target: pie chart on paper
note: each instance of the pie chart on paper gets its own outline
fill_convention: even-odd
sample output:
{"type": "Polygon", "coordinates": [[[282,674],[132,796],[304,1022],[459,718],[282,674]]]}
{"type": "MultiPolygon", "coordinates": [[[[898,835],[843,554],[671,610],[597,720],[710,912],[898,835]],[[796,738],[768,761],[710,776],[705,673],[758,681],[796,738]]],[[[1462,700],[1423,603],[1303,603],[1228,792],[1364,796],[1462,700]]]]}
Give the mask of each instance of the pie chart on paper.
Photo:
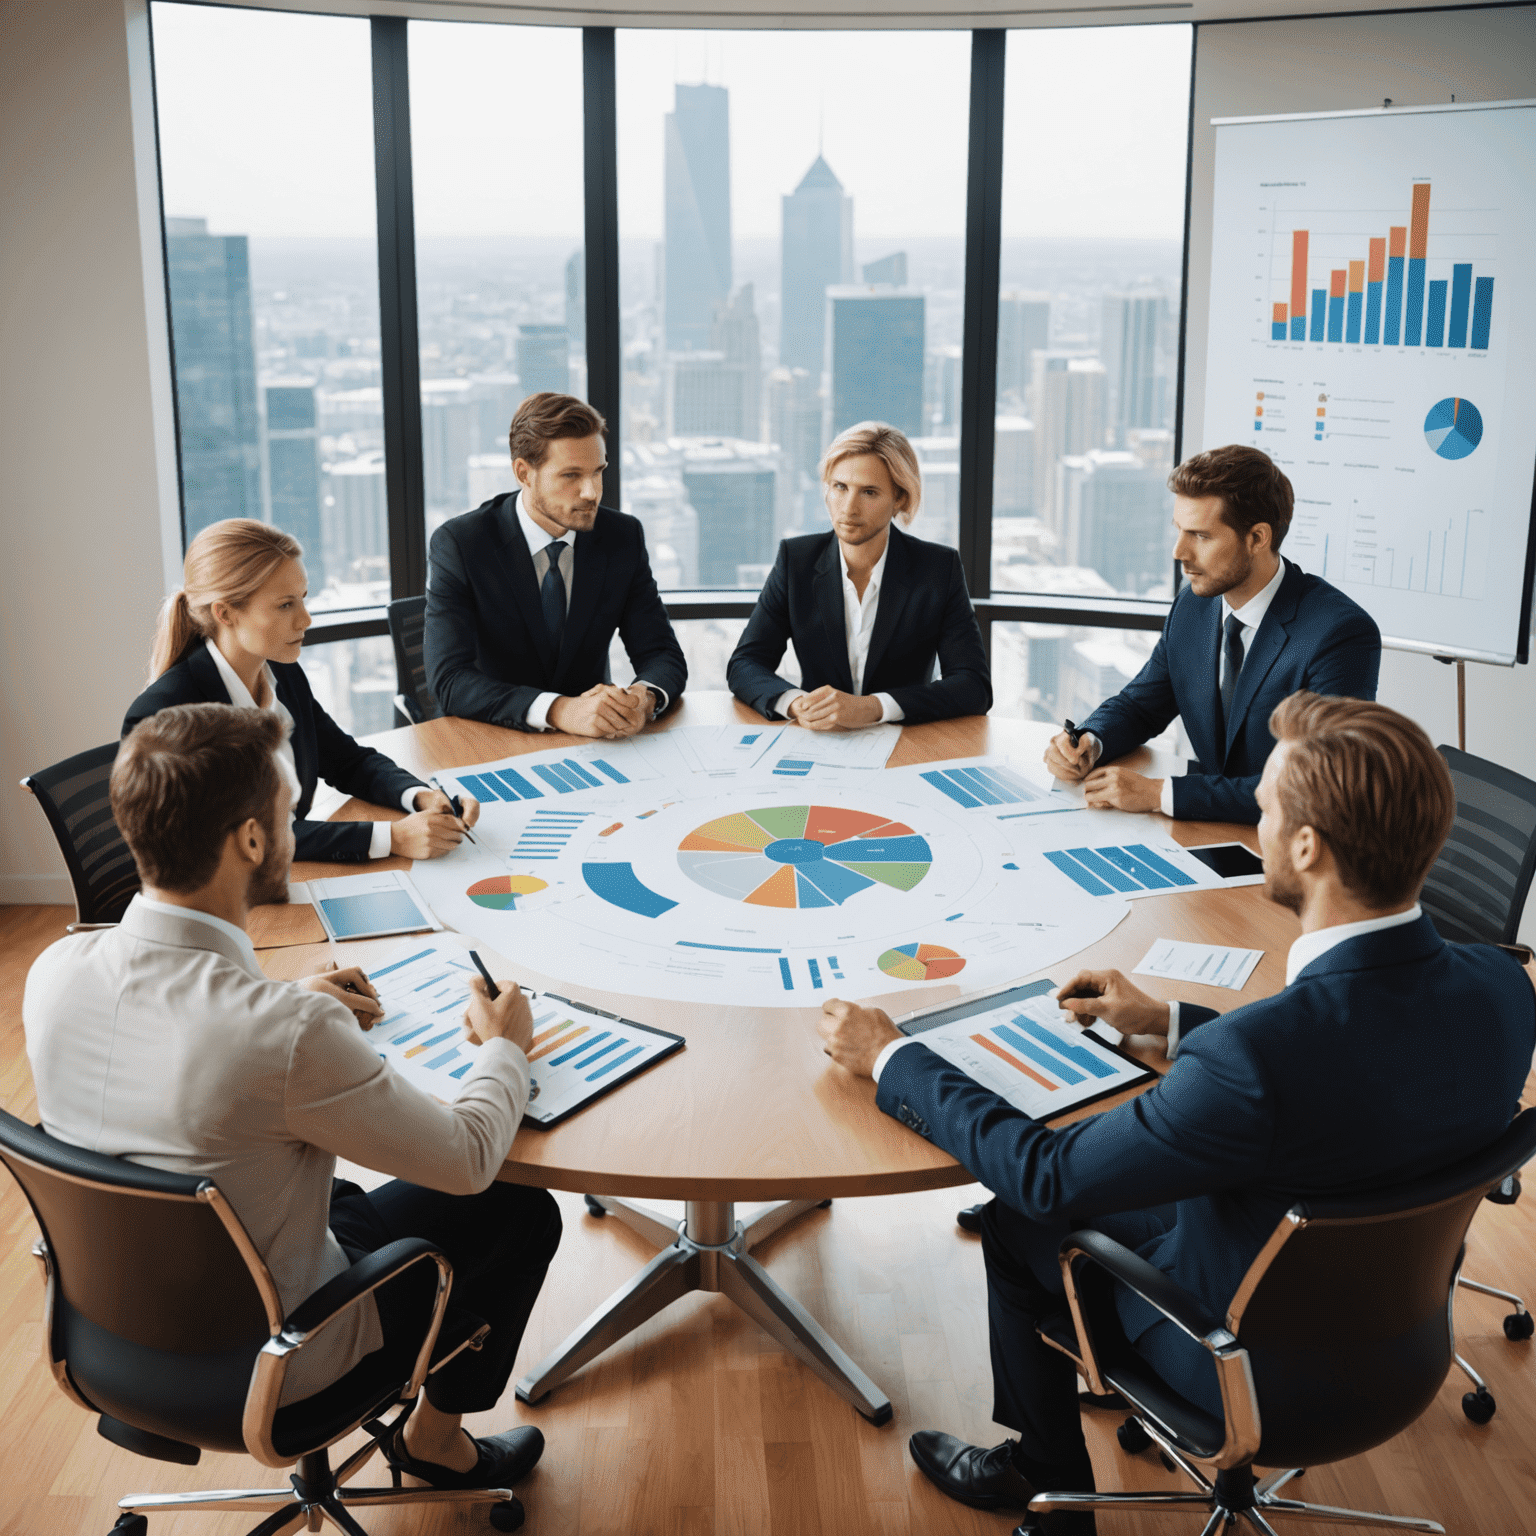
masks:
{"type": "Polygon", "coordinates": [[[1427,443],[1438,456],[1450,460],[1458,460],[1469,456],[1478,446],[1482,439],[1484,428],[1480,412],[1470,401],[1457,397],[1449,397],[1436,403],[1425,417],[1424,430],[1427,443]]]}
{"type": "Polygon", "coordinates": [[[877,963],[882,972],[897,979],[908,981],[935,981],[957,974],[967,963],[957,952],[941,946],[923,943],[912,943],[889,949],[880,956],[877,963]]]}
{"type": "Polygon", "coordinates": [[[477,882],[467,888],[466,895],[478,906],[496,910],[515,910],[519,898],[532,895],[547,888],[547,882],[534,876],[494,876],[477,882]]]}

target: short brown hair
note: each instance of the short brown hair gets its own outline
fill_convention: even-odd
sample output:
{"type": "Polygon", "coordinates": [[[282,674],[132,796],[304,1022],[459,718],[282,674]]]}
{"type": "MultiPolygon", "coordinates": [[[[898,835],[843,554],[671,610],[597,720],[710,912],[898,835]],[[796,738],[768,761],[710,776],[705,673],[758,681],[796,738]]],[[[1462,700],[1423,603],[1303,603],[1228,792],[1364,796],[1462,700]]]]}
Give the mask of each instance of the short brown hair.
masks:
{"type": "Polygon", "coordinates": [[[1245,536],[1256,524],[1267,523],[1271,529],[1271,548],[1278,551],[1288,531],[1294,510],[1294,492],[1289,480],[1268,455],[1248,445],[1233,444],[1199,453],[1174,468],[1166,484],[1176,494],[1191,498],[1220,497],[1223,522],[1245,536]]]}
{"type": "Polygon", "coordinates": [[[827,449],[820,463],[820,477],[824,485],[829,484],[834,470],[839,463],[853,456],[871,455],[881,459],[891,480],[897,507],[896,520],[904,526],[909,525],[920,509],[922,496],[922,477],[918,460],[909,440],[900,430],[883,422],[867,421],[852,426],[839,435],[827,449]]]}
{"type": "Polygon", "coordinates": [[[606,433],[606,422],[602,415],[584,401],[571,395],[545,391],[528,396],[517,408],[509,429],[509,447],[513,461],[522,459],[536,468],[543,463],[554,440],[564,438],[585,438],[606,433]]]}
{"type": "Polygon", "coordinates": [[[1291,745],[1276,786],[1286,833],[1311,825],[1332,852],[1345,887],[1360,900],[1381,909],[1414,901],[1452,826],[1456,813],[1455,792],[1448,769],[1422,728],[1404,715],[1376,702],[1323,696],[1303,691],[1284,700],[1271,715],[1270,730],[1277,740],[1291,745]]]}
{"type": "Polygon", "coordinates": [[[228,832],[255,817],[275,836],[278,792],[283,780],[274,755],[283,738],[279,718],[269,711],[200,702],[167,708],[139,723],[121,745],[110,777],[111,812],[132,852],[143,884],[182,894],[204,886],[216,872],[228,832]]]}

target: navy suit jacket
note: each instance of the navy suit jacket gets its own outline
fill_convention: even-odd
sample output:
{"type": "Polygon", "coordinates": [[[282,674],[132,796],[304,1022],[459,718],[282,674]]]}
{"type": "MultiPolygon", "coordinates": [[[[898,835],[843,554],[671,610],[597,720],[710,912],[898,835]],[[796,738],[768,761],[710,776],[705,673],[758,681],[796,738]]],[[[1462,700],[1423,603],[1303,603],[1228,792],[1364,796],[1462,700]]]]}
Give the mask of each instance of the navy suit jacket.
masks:
{"type": "Polygon", "coordinates": [[[445,714],[527,730],[527,713],[542,692],[577,696],[606,678],[610,643],[617,630],[638,678],[657,685],[674,703],[686,687],[687,666],[649,568],[642,526],[635,518],[600,506],[593,529],[577,533],[569,605],[557,653],[545,625],[532,556],[518,520],[512,492],[442,524],[431,539],[424,642],[429,685],[445,714]]]}
{"type": "MultiPolygon", "coordinates": [[[[907,535],[893,523],[862,685],[863,694],[891,693],[909,723],[986,713],[992,705],[990,670],[957,551],[907,535]],[[943,675],[932,681],[936,661],[943,675]]],[[[771,716],[773,700],[795,685],[775,672],[788,642],[794,646],[806,692],[827,685],[852,693],[845,624],[840,549],[831,531],[781,541],[776,561],[727,668],[727,680],[733,694],[765,716],[771,716]]]]}
{"type": "MultiPolygon", "coordinates": [[[[380,752],[360,744],[336,724],[314,699],[302,667],[296,663],[271,663],[276,695],[294,719],[292,743],[302,793],[295,807],[296,859],[358,863],[368,859],[373,825],[368,822],[331,822],[306,819],[320,778],[336,789],[374,805],[398,808],[407,789],[428,787],[380,752]]],[[[130,705],[121,730],[124,736],[142,720],[170,706],[193,703],[231,703],[227,688],[201,637],[130,705]]]]}
{"type": "Polygon", "coordinates": [[[1221,596],[1200,598],[1186,584],[1176,597],[1155,650],[1136,678],[1081,724],[1103,742],[1102,762],[1111,762],[1160,733],[1179,716],[1196,754],[1198,771],[1174,779],[1174,814],[1180,818],[1257,824],[1260,814],[1253,794],[1274,741],[1267,722],[1280,701],[1300,690],[1373,700],[1376,694],[1381,648],[1379,629],[1369,614],[1331,584],[1285,560],[1285,575],[1242,663],[1229,716],[1223,723],[1219,694],[1218,651],[1223,617],[1221,596]]]}
{"type": "MultiPolygon", "coordinates": [[[[1169,1230],[1141,1246],[1141,1255],[1223,1315],[1245,1272],[1286,1210],[1300,1199],[1380,1191],[1450,1165],[1498,1138],[1515,1114],[1536,1043],[1536,994],[1521,967],[1498,948],[1447,943],[1425,916],[1412,923],[1346,940],[1315,960],[1284,991],[1221,1015],[1184,1003],[1178,1054],[1165,1078],[1133,1101],[1057,1130],[1031,1119],[919,1044],[891,1055],[876,1092],[879,1107],[950,1153],[1005,1203],[1033,1220],[1067,1229],[1101,1215],[1177,1203],[1177,1219],[1169,1230]]],[[[1122,1291],[1118,1309],[1133,1342],[1160,1318],[1150,1306],[1122,1291]]],[[[1170,1383],[1199,1402],[1210,1369],[1201,1350],[1191,1350],[1188,1379],[1170,1383]]]]}

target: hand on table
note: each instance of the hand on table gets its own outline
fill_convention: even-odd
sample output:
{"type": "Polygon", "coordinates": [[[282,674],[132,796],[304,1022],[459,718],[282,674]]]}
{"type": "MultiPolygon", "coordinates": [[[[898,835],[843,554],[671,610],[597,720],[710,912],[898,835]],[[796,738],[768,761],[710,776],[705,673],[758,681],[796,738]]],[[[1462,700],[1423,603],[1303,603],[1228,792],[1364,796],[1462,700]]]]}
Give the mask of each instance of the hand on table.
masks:
{"type": "Polygon", "coordinates": [[[648,722],[649,689],[644,703],[631,691],[606,683],[599,683],[579,696],[557,698],[548,710],[548,724],[555,730],[568,734],[609,739],[617,739],[635,734],[648,722]]]}
{"type": "Polygon", "coordinates": [[[365,972],[359,967],[338,968],[331,961],[320,971],[296,983],[308,990],[335,998],[350,1010],[366,1032],[387,1013],[365,972]]]}
{"type": "Polygon", "coordinates": [[[498,980],[499,996],[492,1001],[483,977],[477,975],[470,978],[471,997],[464,1018],[464,1023],[470,1039],[478,1045],[495,1038],[507,1039],[526,1053],[531,1047],[533,1027],[529,1001],[515,982],[498,980]]]}
{"type": "MultiPolygon", "coordinates": [[[[446,795],[437,789],[426,788],[417,792],[413,802],[416,812],[426,811],[453,816],[452,803],[446,795]]],[[[462,813],[457,819],[462,828],[472,828],[479,819],[481,804],[467,792],[459,796],[462,813]]]]}
{"type": "Polygon", "coordinates": [[[1106,767],[1093,771],[1084,783],[1085,803],[1091,808],[1112,808],[1130,812],[1150,812],[1160,810],[1163,780],[1149,778],[1130,769],[1121,767],[1106,767]]]}
{"type": "Polygon", "coordinates": [[[872,1077],[874,1064],[882,1049],[892,1041],[904,1038],[883,1010],[870,1008],[836,999],[830,999],[823,1004],[823,1015],[817,1027],[824,1041],[824,1051],[837,1063],[855,1076],[872,1077]]]}
{"type": "Polygon", "coordinates": [[[454,815],[444,799],[433,791],[427,791],[443,802],[443,809],[419,810],[391,824],[391,854],[413,859],[432,859],[449,853],[463,840],[464,826],[454,815]]]}
{"type": "Polygon", "coordinates": [[[818,731],[856,728],[877,723],[881,720],[883,712],[879,699],[869,695],[853,695],[826,685],[793,699],[788,708],[789,717],[803,727],[818,731]]]}
{"type": "Polygon", "coordinates": [[[1102,749],[1098,739],[1085,734],[1080,736],[1078,744],[1074,746],[1069,734],[1063,731],[1053,736],[1047,746],[1043,761],[1054,777],[1069,782],[1080,782],[1090,773],[1102,749]]]}
{"type": "Polygon", "coordinates": [[[1099,971],[1084,970],[1079,972],[1051,994],[1063,1010],[1072,1014],[1078,1024],[1087,1026],[1102,1020],[1125,1036],[1141,1034],[1167,1037],[1170,1014],[1169,1006],[1136,988],[1119,970],[1099,971]]]}

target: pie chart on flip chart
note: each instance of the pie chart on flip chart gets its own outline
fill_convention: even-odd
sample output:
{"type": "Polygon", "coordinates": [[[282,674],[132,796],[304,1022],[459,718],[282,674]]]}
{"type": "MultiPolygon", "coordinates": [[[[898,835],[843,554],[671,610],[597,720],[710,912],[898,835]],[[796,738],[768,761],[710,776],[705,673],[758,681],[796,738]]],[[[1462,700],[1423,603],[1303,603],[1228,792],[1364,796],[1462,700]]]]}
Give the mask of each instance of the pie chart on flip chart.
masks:
{"type": "Polygon", "coordinates": [[[877,964],[882,972],[897,979],[908,981],[934,981],[957,974],[966,964],[965,959],[954,951],[945,947],[923,943],[911,943],[887,950],[879,958],[877,964]]]}
{"type": "Polygon", "coordinates": [[[472,902],[479,906],[495,910],[515,909],[520,898],[532,895],[547,888],[547,882],[537,877],[523,875],[519,876],[495,876],[481,880],[468,887],[466,893],[472,902]]]}
{"type": "Polygon", "coordinates": [[[1438,456],[1451,461],[1468,457],[1481,443],[1484,427],[1480,412],[1469,400],[1451,396],[1436,403],[1425,418],[1424,429],[1427,443],[1438,456]]]}
{"type": "Polygon", "coordinates": [[[804,805],[766,807],[719,817],[697,827],[678,844],[678,866],[693,882],[718,895],[756,906],[787,908],[831,908],[877,885],[903,892],[911,891],[928,873],[933,860],[929,842],[910,827],[880,815],[844,808],[804,805]]]}

